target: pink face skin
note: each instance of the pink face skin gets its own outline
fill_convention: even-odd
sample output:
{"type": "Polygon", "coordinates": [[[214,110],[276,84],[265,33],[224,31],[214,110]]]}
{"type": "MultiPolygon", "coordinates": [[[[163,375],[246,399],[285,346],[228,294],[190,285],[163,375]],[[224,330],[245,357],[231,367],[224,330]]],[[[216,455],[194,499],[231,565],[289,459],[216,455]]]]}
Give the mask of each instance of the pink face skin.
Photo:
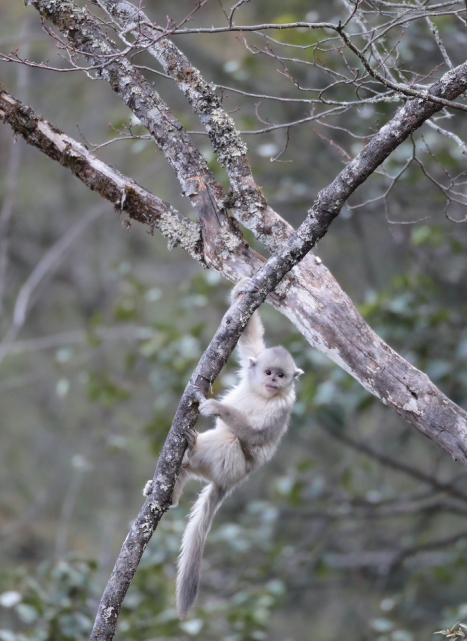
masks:
{"type": "Polygon", "coordinates": [[[303,372],[297,368],[289,352],[281,346],[271,348],[267,349],[260,353],[255,357],[250,357],[250,366],[248,370],[248,375],[251,386],[257,393],[266,398],[271,398],[277,394],[281,394],[281,390],[287,392],[293,384],[296,377],[303,372]]]}
{"type": "Polygon", "coordinates": [[[291,381],[286,381],[286,375],[282,369],[276,368],[270,368],[265,370],[263,374],[265,379],[265,387],[266,391],[274,395],[280,387],[283,387],[284,383],[291,381]]]}

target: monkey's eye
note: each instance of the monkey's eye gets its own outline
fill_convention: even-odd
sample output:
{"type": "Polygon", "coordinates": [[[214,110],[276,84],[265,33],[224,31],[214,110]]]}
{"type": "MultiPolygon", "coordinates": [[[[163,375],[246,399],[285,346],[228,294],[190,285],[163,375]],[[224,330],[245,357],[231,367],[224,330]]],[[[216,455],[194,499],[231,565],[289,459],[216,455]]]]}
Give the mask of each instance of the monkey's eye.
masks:
{"type": "Polygon", "coordinates": [[[279,373],[278,376],[279,378],[283,378],[284,376],[284,374],[283,373],[279,373]]]}
{"type": "Polygon", "coordinates": [[[266,369],[265,374],[269,376],[271,375],[271,371],[269,370],[267,370],[266,369]]]}

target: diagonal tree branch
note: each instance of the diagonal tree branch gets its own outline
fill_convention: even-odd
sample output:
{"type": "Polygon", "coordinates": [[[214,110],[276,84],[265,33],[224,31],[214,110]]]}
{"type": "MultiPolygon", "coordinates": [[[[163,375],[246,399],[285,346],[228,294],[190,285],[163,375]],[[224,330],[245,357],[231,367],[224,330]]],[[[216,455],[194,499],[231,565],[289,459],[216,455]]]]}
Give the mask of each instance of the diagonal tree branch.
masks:
{"type": "MultiPolygon", "coordinates": [[[[158,463],[153,484],[153,492],[144,505],[124,544],[102,599],[91,638],[102,641],[112,640],[122,602],[145,548],[161,517],[168,508],[174,483],[179,471],[185,447],[184,437],[187,431],[194,427],[198,416],[197,405],[199,390],[205,395],[208,388],[223,367],[248,319],[289,270],[297,264],[325,233],[347,198],[374,170],[400,141],[399,136],[393,135],[402,121],[406,125],[399,134],[404,140],[409,134],[413,119],[409,117],[409,126],[405,123],[410,112],[401,117],[394,129],[384,132],[393,134],[382,148],[377,146],[365,161],[361,159],[354,173],[343,172],[318,198],[303,224],[283,242],[278,251],[254,277],[260,287],[259,294],[247,294],[242,301],[234,303],[227,313],[186,388],[158,463]]],[[[408,402],[402,410],[422,415],[415,400],[411,406],[408,402]]],[[[462,442],[456,442],[455,447],[465,463],[467,451],[462,442]]],[[[467,435],[466,424],[467,414],[458,408],[456,415],[462,415],[464,435],[467,435]]],[[[412,389],[413,398],[419,399],[418,393],[412,389]]]]}
{"type": "Polygon", "coordinates": [[[223,251],[247,245],[234,219],[228,215],[224,207],[225,193],[223,187],[214,178],[206,162],[180,123],[173,115],[165,103],[147,80],[127,59],[112,41],[103,33],[98,22],[87,9],[82,9],[70,0],[27,0],[27,4],[34,6],[42,15],[56,25],[68,40],[74,52],[80,52],[94,65],[101,65],[98,76],[104,79],[145,126],[163,152],[168,162],[175,171],[184,195],[188,197],[198,215],[208,241],[204,247],[206,263],[219,268],[223,251]]]}
{"type": "MultiPolygon", "coordinates": [[[[386,345],[366,324],[323,265],[317,266],[312,257],[308,257],[294,270],[297,276],[283,304],[284,311],[311,342],[339,364],[386,404],[465,463],[465,446],[454,447],[457,453],[453,454],[452,446],[457,437],[456,417],[459,408],[444,397],[424,374],[415,369],[386,345]]],[[[255,183],[238,133],[232,120],[223,110],[213,89],[176,46],[167,38],[161,38],[143,12],[126,0],[100,0],[102,4],[127,32],[131,30],[136,37],[148,37],[148,51],[158,59],[167,74],[176,81],[209,133],[220,162],[226,167],[234,194],[242,194],[241,206],[234,206],[234,214],[272,251],[276,250],[282,239],[292,232],[292,228],[269,207],[255,183]]],[[[325,222],[321,238],[330,222],[351,194],[411,133],[442,108],[443,101],[456,99],[467,87],[467,64],[465,63],[447,73],[429,89],[429,94],[439,99],[438,103],[419,98],[406,104],[373,138],[369,144],[346,167],[327,188],[321,191],[311,211],[311,217],[325,222]]],[[[466,430],[465,415],[462,421],[462,432],[466,430]]]]}
{"type": "Polygon", "coordinates": [[[145,49],[158,60],[167,75],[174,80],[189,102],[193,110],[206,130],[219,162],[225,169],[229,177],[230,187],[227,204],[239,221],[254,232],[256,237],[271,251],[275,251],[282,241],[293,231],[292,227],[269,207],[262,191],[255,182],[247,156],[247,146],[242,140],[231,116],[225,112],[213,86],[206,81],[198,69],[194,67],[185,55],[169,38],[165,37],[153,26],[143,11],[127,0],[99,0],[99,3],[120,26],[122,36],[130,31],[140,44],[145,49]]]}
{"type": "Polygon", "coordinates": [[[161,200],[129,178],[125,176],[90,153],[84,145],[76,141],[35,113],[32,108],[22,103],[3,89],[0,83],[0,117],[11,126],[16,135],[21,135],[27,143],[37,148],[51,158],[72,171],[74,175],[93,191],[97,192],[104,198],[114,204],[116,210],[126,212],[130,218],[149,226],[152,232],[156,227],[169,241],[169,247],[180,245],[196,260],[204,264],[200,225],[181,214],[168,204],[161,200]]]}
{"type": "Polygon", "coordinates": [[[161,518],[170,506],[172,491],[179,472],[186,447],[186,437],[189,430],[193,429],[199,416],[198,405],[200,395],[206,396],[210,387],[226,363],[250,317],[292,268],[299,263],[326,232],[333,219],[328,214],[312,209],[298,230],[289,235],[278,250],[254,276],[259,291],[253,291],[236,300],[224,316],[211,342],[201,358],[183,394],[158,462],[152,485],[152,492],[143,506],[124,543],[101,600],[91,637],[95,641],[109,641],[113,638],[122,603],[145,549],[161,518]]]}
{"type": "MultiPolygon", "coordinates": [[[[147,499],[124,543],[102,598],[97,615],[91,639],[102,641],[112,641],[123,600],[146,546],[163,514],[169,508],[170,498],[186,446],[186,432],[193,428],[198,417],[197,403],[200,392],[205,395],[229,357],[248,319],[289,270],[297,264],[325,233],[347,197],[371,173],[394,143],[390,137],[386,147],[368,163],[361,161],[360,174],[355,175],[349,174],[346,181],[336,182],[321,192],[303,224],[284,241],[279,249],[257,273],[255,279],[259,286],[259,292],[246,294],[241,301],[236,301],[225,315],[213,339],[201,359],[186,388],[160,456],[154,477],[152,494],[147,499]]],[[[451,414],[451,437],[442,445],[455,448],[459,458],[467,463],[467,451],[463,442],[467,435],[467,414],[457,407],[457,412],[451,414]],[[454,438],[461,430],[463,435],[461,439],[454,438]],[[457,434],[452,433],[454,426],[457,434]]],[[[423,412],[413,399],[412,406],[401,409],[423,416],[423,412]]],[[[416,391],[412,390],[413,398],[425,403],[431,400],[426,398],[420,399],[416,391]]]]}

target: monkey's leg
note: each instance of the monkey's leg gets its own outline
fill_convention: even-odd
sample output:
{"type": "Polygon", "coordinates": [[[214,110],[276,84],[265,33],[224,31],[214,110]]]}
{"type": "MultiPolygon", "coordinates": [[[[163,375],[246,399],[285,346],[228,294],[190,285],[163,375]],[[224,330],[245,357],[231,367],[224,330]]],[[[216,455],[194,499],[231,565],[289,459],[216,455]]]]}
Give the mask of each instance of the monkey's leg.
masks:
{"type": "MultiPolygon", "coordinates": [[[[187,447],[186,453],[189,459],[196,445],[198,434],[198,432],[193,428],[190,428],[186,430],[187,447]]],[[[204,401],[204,396],[203,399],[204,401]]]]}
{"type": "MultiPolygon", "coordinates": [[[[189,477],[186,469],[189,465],[189,459],[196,445],[198,433],[194,428],[190,428],[186,433],[187,443],[187,447],[182,464],[182,468],[174,488],[172,496],[172,507],[178,506],[178,501],[183,488],[183,486],[189,477]]],[[[152,493],[153,479],[147,480],[147,482],[143,490],[143,495],[148,496],[152,493]]]]}
{"type": "Polygon", "coordinates": [[[172,505],[169,507],[173,508],[178,506],[179,499],[183,490],[185,484],[189,478],[189,474],[186,467],[182,467],[182,468],[175,484],[174,489],[172,495],[172,505]]]}

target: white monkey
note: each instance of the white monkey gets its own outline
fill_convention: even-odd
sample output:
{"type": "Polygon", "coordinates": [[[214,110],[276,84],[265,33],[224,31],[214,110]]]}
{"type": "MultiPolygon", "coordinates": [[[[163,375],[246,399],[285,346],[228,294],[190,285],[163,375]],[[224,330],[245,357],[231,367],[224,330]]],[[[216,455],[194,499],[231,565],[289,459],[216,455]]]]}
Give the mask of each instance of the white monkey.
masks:
{"type": "MultiPolygon", "coordinates": [[[[197,597],[201,563],[205,542],[215,514],[228,494],[253,471],[272,458],[287,427],[295,398],[294,379],[304,372],[297,368],[290,353],[282,346],[266,349],[263,339],[264,329],[259,316],[256,311],[250,319],[238,342],[240,366],[240,382],[223,396],[221,401],[210,399],[201,400],[199,410],[204,416],[217,416],[215,428],[200,434],[194,432],[189,438],[189,443],[172,496],[172,508],[177,505],[184,485],[190,477],[208,481],[191,510],[189,522],[184,533],[178,565],[177,586],[177,606],[180,618],[184,618],[197,597]]],[[[255,287],[250,279],[243,279],[234,288],[231,295],[232,301],[255,287]]],[[[151,485],[148,481],[144,494],[150,493],[151,485]]]]}

